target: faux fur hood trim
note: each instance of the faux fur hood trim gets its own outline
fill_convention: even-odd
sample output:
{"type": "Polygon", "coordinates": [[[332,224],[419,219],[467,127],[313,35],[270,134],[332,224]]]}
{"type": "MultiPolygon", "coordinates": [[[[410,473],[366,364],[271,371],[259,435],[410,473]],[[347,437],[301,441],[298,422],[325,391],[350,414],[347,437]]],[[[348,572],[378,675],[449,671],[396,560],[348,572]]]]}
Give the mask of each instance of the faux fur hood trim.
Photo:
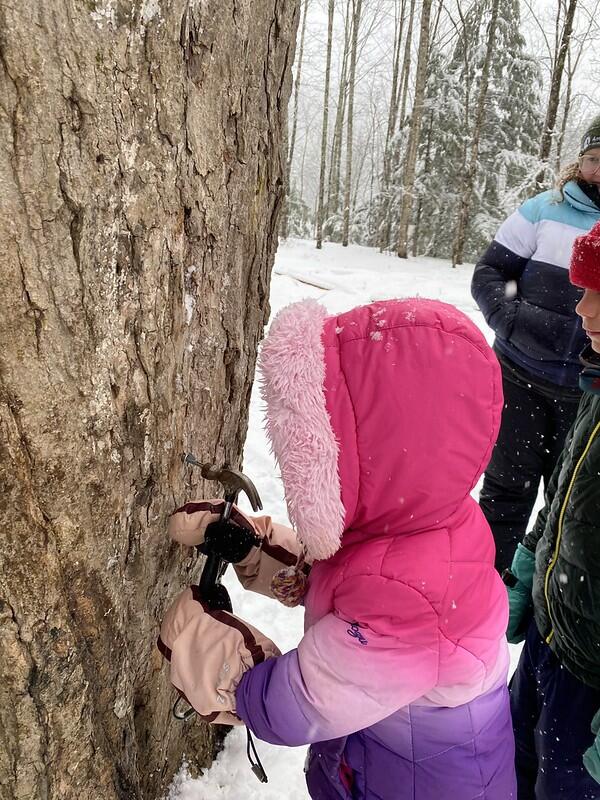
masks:
{"type": "Polygon", "coordinates": [[[322,560],[331,556],[340,548],[345,512],[342,504],[338,466],[338,447],[326,407],[324,391],[325,361],[322,338],[323,324],[327,316],[326,309],[314,300],[306,300],[286,306],[275,317],[262,347],[259,363],[262,397],[266,404],[266,432],[281,470],[289,517],[310,559],[322,560]]]}

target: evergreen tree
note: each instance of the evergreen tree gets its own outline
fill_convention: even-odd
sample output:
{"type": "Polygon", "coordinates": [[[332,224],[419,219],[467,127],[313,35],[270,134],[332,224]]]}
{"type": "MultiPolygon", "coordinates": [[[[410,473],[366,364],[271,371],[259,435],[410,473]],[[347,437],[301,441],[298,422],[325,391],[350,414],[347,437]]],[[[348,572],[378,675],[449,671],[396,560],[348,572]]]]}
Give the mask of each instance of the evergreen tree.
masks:
{"type": "MultiPolygon", "coordinates": [[[[502,0],[496,31],[496,43],[490,68],[489,87],[479,149],[479,164],[466,239],[465,256],[473,261],[490,241],[500,223],[524,197],[538,166],[537,150],[543,121],[541,105],[541,74],[535,59],[526,52],[525,41],[520,31],[519,0],[502,0]]],[[[431,55],[426,98],[426,112],[419,148],[419,166],[414,222],[416,251],[434,256],[449,257],[458,213],[459,195],[473,123],[481,73],[486,28],[489,21],[489,0],[483,0],[472,6],[462,21],[462,29],[449,59],[435,49],[431,55]]]]}

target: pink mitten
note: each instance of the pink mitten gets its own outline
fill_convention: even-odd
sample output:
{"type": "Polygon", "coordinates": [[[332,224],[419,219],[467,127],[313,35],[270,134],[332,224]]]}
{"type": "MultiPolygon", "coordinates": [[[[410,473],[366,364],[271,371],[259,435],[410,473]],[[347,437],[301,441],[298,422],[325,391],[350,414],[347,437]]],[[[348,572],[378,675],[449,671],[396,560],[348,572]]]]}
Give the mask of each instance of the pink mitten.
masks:
{"type": "Polygon", "coordinates": [[[273,642],[252,626],[226,611],[212,611],[203,603],[197,586],[192,586],[181,593],[167,611],[162,624],[158,645],[159,650],[170,663],[170,681],[205,721],[229,724],[241,724],[235,713],[235,691],[245,671],[268,658],[279,656],[280,652],[273,642]]]}
{"type": "MultiPolygon", "coordinates": [[[[197,546],[203,544],[206,529],[208,525],[219,520],[225,503],[223,499],[203,500],[188,503],[175,511],[168,520],[168,533],[173,540],[189,546],[197,546]]],[[[230,519],[234,523],[260,536],[261,534],[252,523],[251,519],[246,516],[234,505],[230,519]]]]}

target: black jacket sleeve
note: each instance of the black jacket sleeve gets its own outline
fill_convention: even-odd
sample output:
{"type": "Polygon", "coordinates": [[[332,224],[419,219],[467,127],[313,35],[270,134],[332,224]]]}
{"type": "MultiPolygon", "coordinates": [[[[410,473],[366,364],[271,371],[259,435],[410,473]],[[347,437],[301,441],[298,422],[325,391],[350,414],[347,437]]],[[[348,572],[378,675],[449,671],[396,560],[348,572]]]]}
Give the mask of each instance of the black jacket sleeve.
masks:
{"type": "Polygon", "coordinates": [[[528,263],[528,259],[518,255],[494,240],[485,252],[477,264],[473,275],[471,286],[471,292],[485,318],[487,323],[501,338],[505,339],[509,337],[520,301],[517,293],[507,293],[507,285],[509,281],[518,281],[528,263]]]}
{"type": "MultiPolygon", "coordinates": [[[[570,463],[569,454],[573,439],[576,420],[567,435],[562,453],[557,462],[544,493],[545,502],[544,506],[539,512],[532,530],[526,534],[523,540],[523,545],[535,553],[538,542],[544,534],[552,508],[554,502],[562,503],[564,498],[568,483],[571,477],[571,469],[563,470],[566,460],[570,463]]],[[[552,516],[557,518],[557,513],[553,512],[552,516]]]]}

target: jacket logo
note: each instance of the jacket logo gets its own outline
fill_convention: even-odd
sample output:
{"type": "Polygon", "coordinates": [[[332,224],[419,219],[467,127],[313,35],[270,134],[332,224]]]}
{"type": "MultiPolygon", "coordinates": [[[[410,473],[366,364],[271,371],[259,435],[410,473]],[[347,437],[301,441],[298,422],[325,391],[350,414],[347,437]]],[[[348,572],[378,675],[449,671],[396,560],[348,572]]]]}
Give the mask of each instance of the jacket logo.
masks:
{"type": "Polygon", "coordinates": [[[358,623],[351,623],[351,627],[347,630],[347,634],[352,637],[358,640],[361,645],[367,645],[368,641],[360,631],[358,623]]]}

